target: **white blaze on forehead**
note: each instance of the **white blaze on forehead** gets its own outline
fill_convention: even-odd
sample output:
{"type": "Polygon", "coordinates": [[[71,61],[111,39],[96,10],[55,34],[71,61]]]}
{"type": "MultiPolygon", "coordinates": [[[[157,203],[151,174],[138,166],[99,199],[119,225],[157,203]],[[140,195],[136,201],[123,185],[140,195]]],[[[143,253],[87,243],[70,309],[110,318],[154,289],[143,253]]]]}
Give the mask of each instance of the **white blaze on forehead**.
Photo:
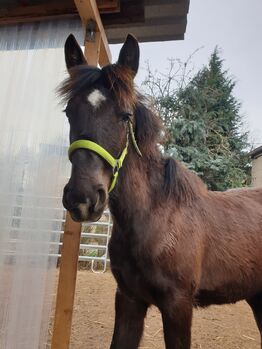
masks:
{"type": "Polygon", "coordinates": [[[87,100],[96,110],[100,106],[102,102],[106,100],[106,98],[99,89],[95,89],[87,96],[87,100]]]}

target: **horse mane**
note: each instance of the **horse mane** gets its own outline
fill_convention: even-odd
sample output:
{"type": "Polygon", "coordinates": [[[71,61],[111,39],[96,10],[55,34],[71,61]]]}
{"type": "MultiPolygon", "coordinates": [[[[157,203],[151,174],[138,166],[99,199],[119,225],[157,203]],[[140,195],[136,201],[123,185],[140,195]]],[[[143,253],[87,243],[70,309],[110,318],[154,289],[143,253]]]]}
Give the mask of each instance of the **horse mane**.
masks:
{"type": "Polygon", "coordinates": [[[167,198],[174,198],[178,204],[182,202],[189,204],[191,202],[201,193],[207,192],[207,187],[199,177],[195,174],[186,168],[183,164],[171,157],[165,159],[164,185],[164,192],[167,198]]]}
{"type": "MultiPolygon", "coordinates": [[[[143,96],[136,92],[133,82],[133,74],[130,70],[116,64],[112,64],[104,67],[101,69],[87,65],[79,65],[70,69],[69,76],[58,88],[58,92],[64,102],[66,102],[70,99],[92,87],[104,86],[111,92],[113,97],[120,107],[125,108],[128,112],[131,108],[134,110],[135,124],[135,136],[138,144],[144,156],[149,159],[163,159],[159,147],[164,130],[162,122],[160,118],[149,104],[147,99],[143,96]]],[[[186,168],[179,162],[172,157],[164,158],[164,182],[163,193],[166,198],[174,198],[176,202],[190,202],[196,195],[200,191],[206,190],[206,187],[200,178],[186,168]]]]}
{"type": "Polygon", "coordinates": [[[203,193],[207,191],[206,187],[202,180],[195,174],[186,168],[182,163],[171,157],[164,157],[161,153],[160,148],[160,144],[163,138],[164,128],[161,120],[154,110],[147,105],[147,101],[143,96],[139,95],[135,108],[135,122],[136,124],[135,133],[138,144],[144,156],[147,157],[149,162],[158,158],[164,160],[164,175],[163,194],[166,199],[174,199],[178,204],[182,202],[189,203],[198,196],[199,193],[203,193]]]}
{"type": "Polygon", "coordinates": [[[148,104],[149,101],[142,95],[138,95],[136,104],[134,108],[135,126],[135,134],[137,141],[139,145],[143,150],[146,155],[150,155],[156,151],[159,152],[157,146],[161,143],[161,139],[163,134],[163,130],[164,130],[162,122],[160,118],[148,104]]]}

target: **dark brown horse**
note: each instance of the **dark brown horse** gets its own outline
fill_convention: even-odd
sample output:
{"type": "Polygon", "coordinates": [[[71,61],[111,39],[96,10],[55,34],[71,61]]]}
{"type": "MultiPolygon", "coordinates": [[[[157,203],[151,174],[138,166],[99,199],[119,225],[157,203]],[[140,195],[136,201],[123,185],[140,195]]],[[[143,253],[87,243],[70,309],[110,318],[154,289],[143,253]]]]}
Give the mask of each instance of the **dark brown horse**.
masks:
{"type": "Polygon", "coordinates": [[[176,160],[162,156],[158,146],[162,132],[159,119],[133,87],[133,81],[139,65],[139,48],[136,39],[129,35],[120,53],[118,63],[99,69],[88,65],[77,42],[71,34],[65,44],[66,62],[70,77],[62,84],[61,93],[67,101],[66,113],[70,123],[70,141],[76,147],[69,150],[72,167],[71,177],[65,188],[63,200],[65,208],[69,210],[73,218],[79,221],[98,220],[108,202],[113,216],[114,224],[110,246],[111,267],[118,285],[115,302],[116,312],[114,333],[110,349],[134,349],[138,347],[148,306],[155,304],[162,314],[166,349],[190,349],[192,311],[193,307],[230,303],[245,299],[252,308],[260,333],[262,332],[262,189],[242,189],[225,192],[210,192],[201,180],[176,160]],[[123,156],[128,141],[128,151],[121,169],[109,163],[100,150],[92,149],[96,143],[115,158],[123,156]],[[115,172],[120,172],[115,187],[109,192],[115,172]],[[140,157],[136,144],[142,152],[140,157]]]}

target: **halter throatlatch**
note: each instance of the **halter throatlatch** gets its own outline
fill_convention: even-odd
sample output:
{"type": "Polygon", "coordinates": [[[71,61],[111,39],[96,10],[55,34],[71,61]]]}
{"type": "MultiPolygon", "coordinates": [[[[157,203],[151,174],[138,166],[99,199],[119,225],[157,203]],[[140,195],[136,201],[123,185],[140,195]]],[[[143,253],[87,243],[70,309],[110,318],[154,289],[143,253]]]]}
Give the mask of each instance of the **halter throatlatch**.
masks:
{"type": "Polygon", "coordinates": [[[112,168],[112,179],[111,184],[109,189],[109,193],[114,189],[118,177],[119,171],[123,164],[123,162],[127,154],[129,142],[129,133],[131,136],[132,142],[136,151],[140,157],[142,155],[136,141],[134,133],[133,126],[130,119],[128,122],[128,127],[127,140],[126,145],[118,159],[116,159],[106,150],[98,144],[89,140],[77,140],[71,144],[68,150],[68,155],[70,159],[73,152],[78,149],[85,149],[90,150],[94,152],[104,159],[112,168]]]}

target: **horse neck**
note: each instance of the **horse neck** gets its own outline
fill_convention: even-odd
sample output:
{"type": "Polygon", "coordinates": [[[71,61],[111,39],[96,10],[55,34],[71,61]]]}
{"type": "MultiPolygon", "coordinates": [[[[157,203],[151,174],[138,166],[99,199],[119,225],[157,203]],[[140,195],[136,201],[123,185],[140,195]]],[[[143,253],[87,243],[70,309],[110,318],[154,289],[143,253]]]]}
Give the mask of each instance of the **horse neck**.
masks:
{"type": "Polygon", "coordinates": [[[165,207],[170,207],[172,211],[179,208],[179,206],[191,204],[193,200],[197,199],[198,197],[207,193],[207,189],[201,179],[178,162],[172,159],[170,160],[176,168],[176,172],[171,180],[169,193],[165,191],[165,173],[167,161],[156,148],[152,148],[150,152],[146,155],[144,154],[141,159],[133,148],[129,151],[119,175],[117,186],[113,194],[110,199],[110,209],[117,220],[121,221],[125,217],[125,223],[139,220],[139,218],[144,222],[149,213],[165,207]]]}
{"type": "Polygon", "coordinates": [[[154,198],[162,183],[161,168],[163,168],[161,156],[158,152],[149,156],[145,156],[139,157],[135,150],[130,149],[119,174],[117,185],[110,199],[110,209],[115,217],[128,217],[132,219],[134,215],[140,215],[142,216],[151,209],[154,198]]]}
{"type": "Polygon", "coordinates": [[[160,206],[165,207],[172,206],[173,209],[179,205],[187,204],[197,196],[205,187],[201,180],[195,175],[182,166],[181,164],[173,159],[165,159],[160,152],[158,145],[162,126],[159,117],[149,109],[139,100],[134,110],[136,129],[136,133],[135,137],[137,141],[142,154],[142,158],[137,154],[131,141],[130,143],[127,156],[120,171],[117,186],[114,191],[110,196],[110,208],[114,216],[120,220],[124,217],[137,220],[141,217],[142,222],[154,209],[155,213],[160,206]]]}

